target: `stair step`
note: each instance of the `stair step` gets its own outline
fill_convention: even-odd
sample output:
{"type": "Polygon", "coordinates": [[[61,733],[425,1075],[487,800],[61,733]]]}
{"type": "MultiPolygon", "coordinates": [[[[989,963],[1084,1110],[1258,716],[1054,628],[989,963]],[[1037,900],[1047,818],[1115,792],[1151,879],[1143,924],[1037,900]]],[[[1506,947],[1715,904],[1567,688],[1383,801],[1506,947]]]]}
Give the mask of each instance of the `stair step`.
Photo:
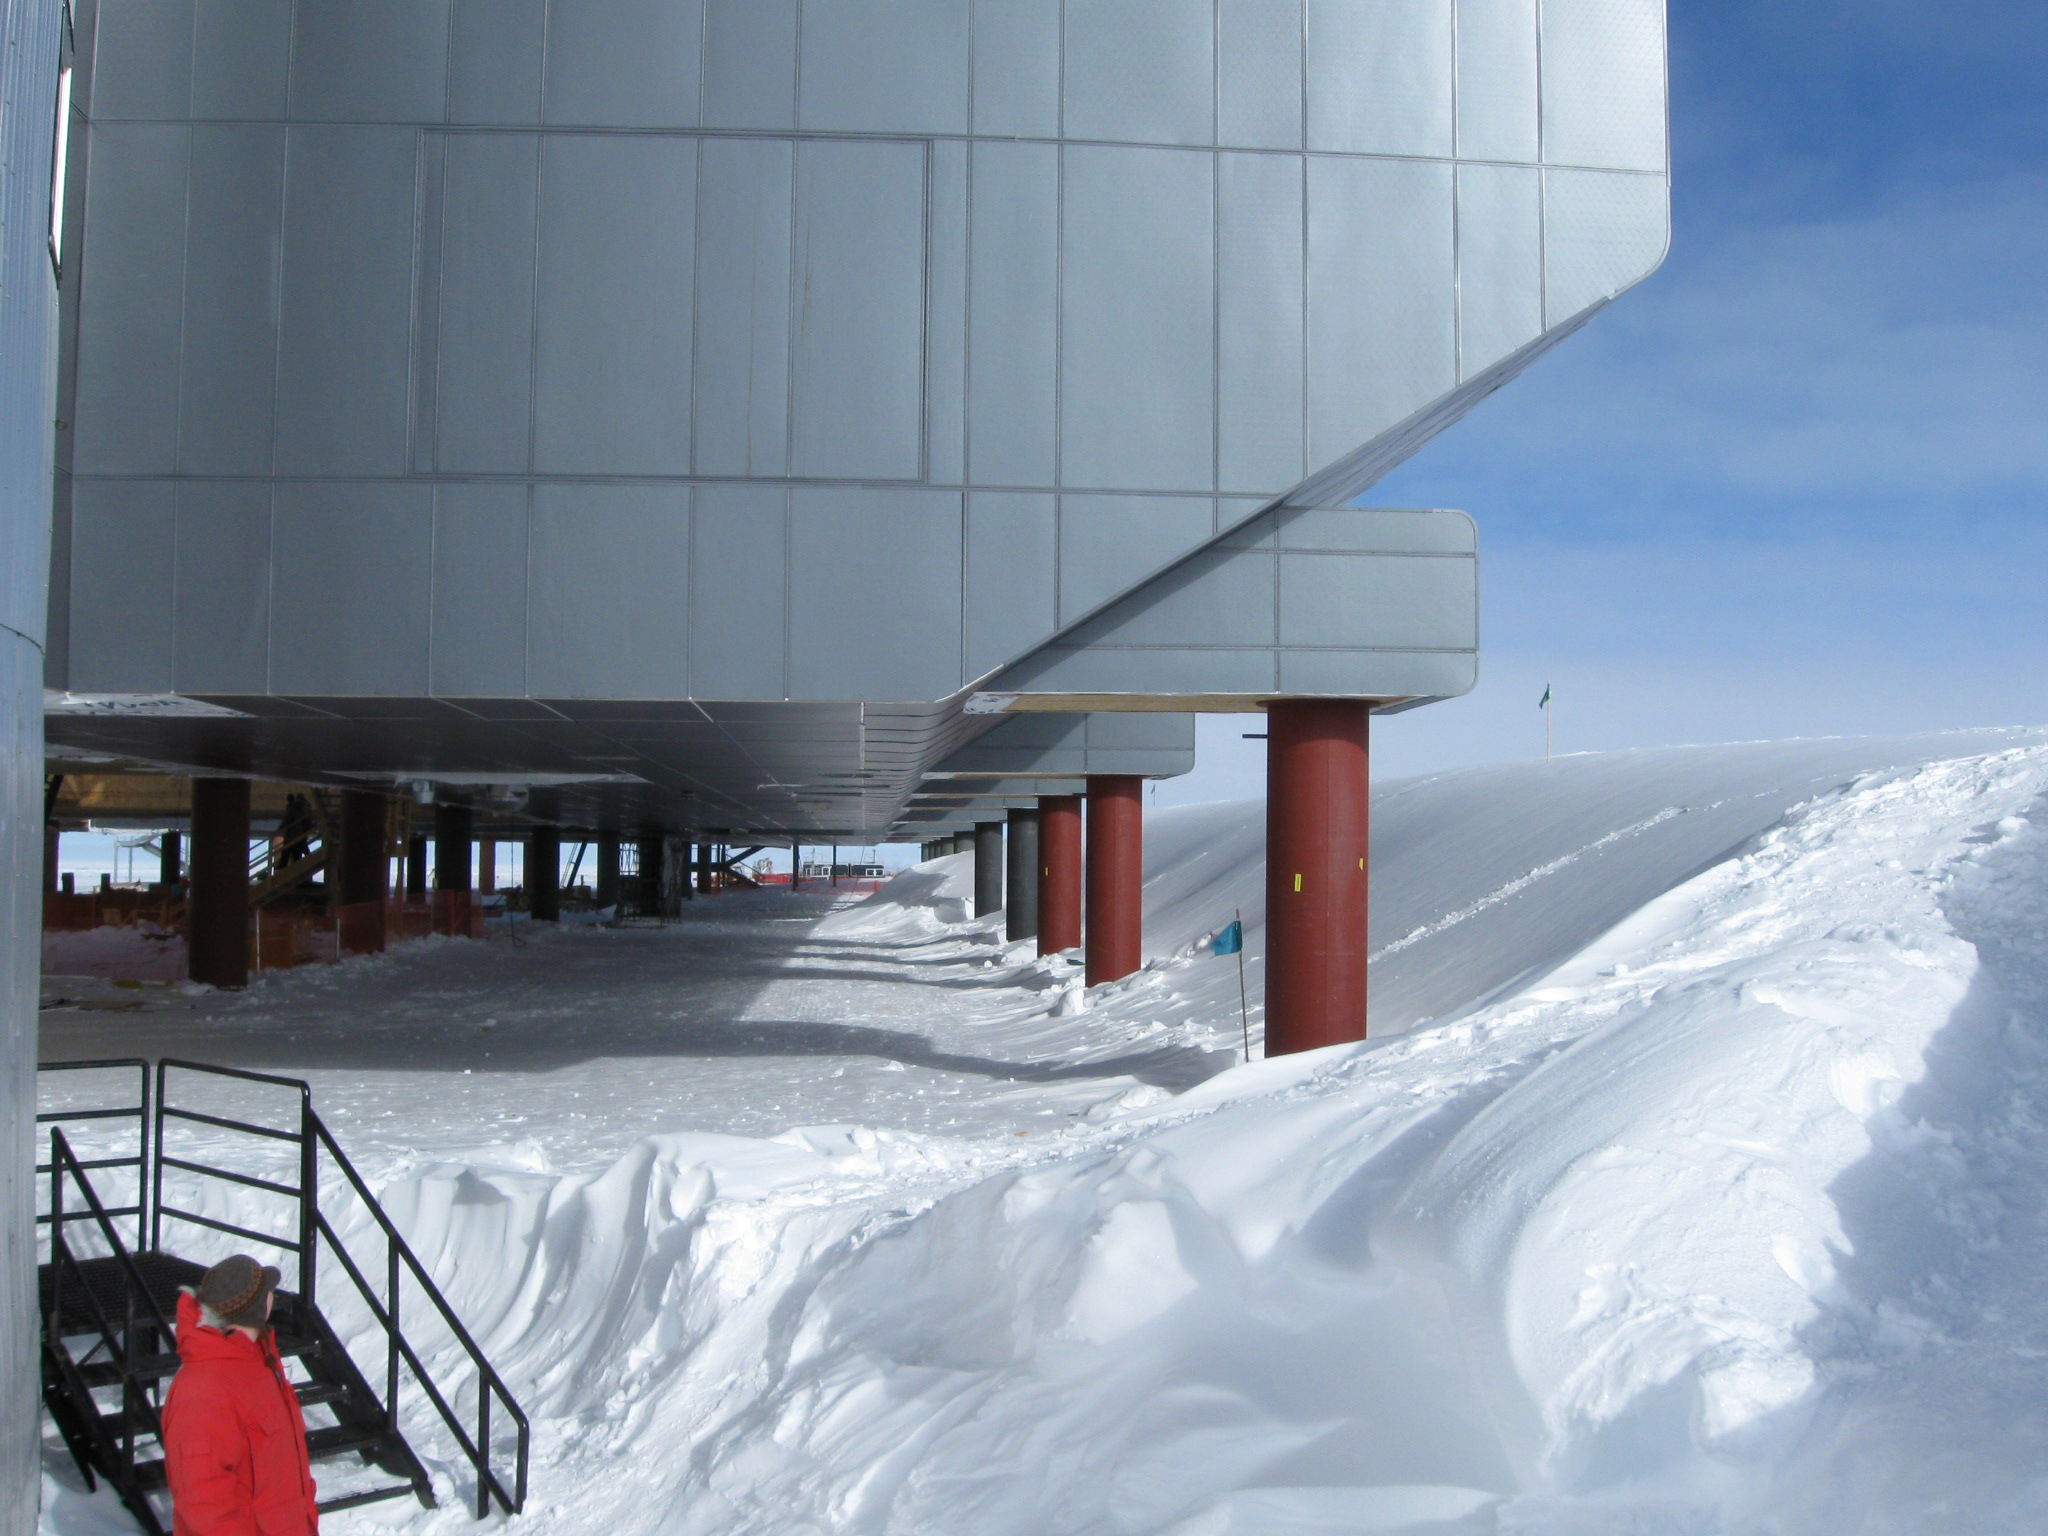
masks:
{"type": "MultiPolygon", "coordinates": [[[[137,1380],[156,1380],[172,1375],[179,1368],[180,1358],[174,1354],[155,1354],[138,1357],[131,1369],[137,1380]]],[[[122,1378],[120,1368],[112,1361],[97,1361],[79,1368],[82,1378],[89,1387],[118,1385],[122,1378]]]]}
{"type": "Polygon", "coordinates": [[[348,1385],[343,1382],[309,1382],[293,1384],[299,1403],[303,1406],[333,1402],[348,1395],[348,1385]]]}
{"type": "MultiPolygon", "coordinates": [[[[113,1409],[99,1414],[99,1422],[108,1434],[118,1440],[128,1428],[128,1412],[124,1409],[113,1409]]],[[[134,1430],[138,1440],[156,1438],[156,1430],[137,1423],[134,1430]]]]}
{"type": "Polygon", "coordinates": [[[381,1447],[389,1436],[382,1430],[361,1429],[350,1426],[334,1426],[310,1431],[307,1435],[309,1458],[316,1461],[381,1447]]]}
{"type": "Polygon", "coordinates": [[[416,1492],[411,1484],[395,1484],[320,1501],[317,1506],[322,1515],[385,1500],[410,1496],[416,1492]]]}

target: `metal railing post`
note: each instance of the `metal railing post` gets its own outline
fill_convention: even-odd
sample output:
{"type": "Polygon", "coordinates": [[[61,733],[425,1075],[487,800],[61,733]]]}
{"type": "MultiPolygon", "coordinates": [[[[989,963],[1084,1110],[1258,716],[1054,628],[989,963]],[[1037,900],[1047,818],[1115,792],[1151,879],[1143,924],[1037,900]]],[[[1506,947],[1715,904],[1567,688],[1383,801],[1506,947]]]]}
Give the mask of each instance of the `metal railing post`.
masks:
{"type": "Polygon", "coordinates": [[[478,1376],[479,1406],[477,1448],[477,1519],[486,1518],[489,1512],[490,1483],[489,1408],[491,1394],[481,1369],[478,1376]]]}
{"type": "Polygon", "coordinates": [[[155,1095],[153,1108],[155,1160],[149,1171],[151,1194],[147,1203],[150,1208],[149,1249],[153,1252],[161,1252],[161,1223],[165,1098],[165,1078],[167,1062],[159,1060],[155,1075],[155,1095]]]}
{"type": "Polygon", "coordinates": [[[302,1088],[301,1121],[299,1260],[299,1293],[302,1305],[310,1311],[314,1307],[317,1272],[317,1148],[309,1088],[302,1088]]]}
{"type": "Polygon", "coordinates": [[[399,1336],[400,1332],[400,1266],[397,1245],[386,1235],[388,1272],[387,1286],[389,1327],[387,1333],[387,1428],[394,1433],[398,1431],[398,1401],[400,1362],[399,1336]]]}

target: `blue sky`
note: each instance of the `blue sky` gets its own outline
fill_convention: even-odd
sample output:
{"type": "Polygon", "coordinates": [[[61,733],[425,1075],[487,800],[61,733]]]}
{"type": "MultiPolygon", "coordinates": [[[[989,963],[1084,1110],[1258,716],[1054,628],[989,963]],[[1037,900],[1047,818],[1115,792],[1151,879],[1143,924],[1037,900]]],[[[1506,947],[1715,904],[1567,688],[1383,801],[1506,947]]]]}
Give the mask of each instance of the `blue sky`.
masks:
{"type": "MultiPolygon", "coordinates": [[[[1463,507],[1479,520],[1483,576],[1483,683],[1471,697],[1389,719],[1375,729],[1376,769],[1389,774],[1542,754],[1540,691],[1556,684],[1558,750],[2048,722],[2048,85],[2048,5],[1989,1],[1673,0],[1670,13],[1675,237],[1663,269],[1369,493],[1373,505],[1463,507]]],[[[1202,768],[1159,802],[1259,792],[1257,750],[1234,717],[1204,721],[1202,768]]]]}

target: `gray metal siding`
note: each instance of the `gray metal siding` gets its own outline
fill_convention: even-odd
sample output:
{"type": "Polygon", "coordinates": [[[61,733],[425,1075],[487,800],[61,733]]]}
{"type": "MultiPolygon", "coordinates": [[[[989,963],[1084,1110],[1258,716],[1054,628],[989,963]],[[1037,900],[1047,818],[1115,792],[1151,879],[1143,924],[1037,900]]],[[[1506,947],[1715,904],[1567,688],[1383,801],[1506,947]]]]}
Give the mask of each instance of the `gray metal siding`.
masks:
{"type": "Polygon", "coordinates": [[[806,139],[797,147],[793,319],[791,467],[799,477],[911,481],[922,475],[925,150],[921,144],[806,139]]]}
{"type": "MultiPolygon", "coordinates": [[[[533,501],[535,550],[551,546],[570,504],[619,507],[657,491],[670,513],[629,579],[670,594],[674,632],[650,632],[659,663],[603,651],[643,631],[612,616],[578,639],[587,593],[533,564],[479,629],[484,582],[513,580],[495,548],[472,583],[435,541],[425,646],[432,685],[633,696],[651,687],[773,698],[943,697],[1162,570],[1277,497],[1363,484],[1659,258],[1665,237],[1660,15],[1648,0],[1554,0],[1488,0],[793,0],[123,0],[99,31],[76,369],[80,475],[187,478],[178,519],[230,564],[219,615],[177,598],[173,671],[244,680],[415,677],[419,644],[387,673],[335,657],[270,613],[269,524],[237,546],[218,532],[295,484],[432,482],[456,550],[466,477],[505,477],[508,506],[533,501]],[[878,639],[870,680],[788,594],[822,570],[808,539],[842,552],[849,526],[916,568],[921,615],[878,639]],[[776,631],[742,648],[707,602],[776,631]],[[487,665],[477,634],[518,657],[487,665]]],[[[118,583],[98,525],[65,592],[88,599],[118,583]]]]}
{"type": "Polygon", "coordinates": [[[664,137],[548,135],[543,141],[542,226],[539,275],[536,470],[556,474],[683,475],[689,474],[692,256],[696,169],[696,141],[664,137]]]}
{"type": "Polygon", "coordinates": [[[530,493],[522,484],[447,483],[434,488],[429,693],[445,697],[505,697],[526,694],[527,593],[530,493]]]}

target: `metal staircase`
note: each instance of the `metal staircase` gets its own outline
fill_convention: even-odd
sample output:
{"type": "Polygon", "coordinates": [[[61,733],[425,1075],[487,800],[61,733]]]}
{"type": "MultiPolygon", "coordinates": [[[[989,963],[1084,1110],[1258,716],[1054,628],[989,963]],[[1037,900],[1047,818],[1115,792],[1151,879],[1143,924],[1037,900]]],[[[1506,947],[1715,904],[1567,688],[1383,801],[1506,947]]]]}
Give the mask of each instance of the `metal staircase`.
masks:
{"type": "Polygon", "coordinates": [[[475,1515],[518,1512],[525,1502],[529,1443],[527,1418],[312,1107],[309,1085],[297,1080],[176,1060],[123,1059],[49,1064],[40,1069],[47,1087],[61,1074],[136,1075],[112,1105],[85,1100],[37,1116],[50,1130],[47,1209],[39,1215],[48,1257],[39,1267],[44,1401],[89,1490],[104,1477],[149,1536],[164,1536],[168,1510],[160,1417],[163,1395],[178,1365],[172,1324],[180,1287],[196,1285],[207,1265],[164,1247],[165,1229],[209,1231],[289,1255],[296,1287],[275,1293],[271,1327],[308,1422],[308,1447],[327,1512],[409,1495],[434,1506],[432,1482],[406,1434],[438,1422],[475,1475],[475,1515]],[[350,1187],[371,1229],[345,1240],[319,1202],[322,1161],[350,1187]],[[195,1107],[194,1090],[240,1091],[245,1099],[293,1095],[254,1120],[195,1107]],[[225,1186],[260,1192],[256,1229],[198,1209],[225,1186]],[[323,1260],[355,1328],[353,1353],[317,1302],[323,1260]],[[402,1326],[423,1305],[438,1336],[425,1357],[402,1326]],[[72,1137],[91,1144],[81,1157],[72,1137]]]}

